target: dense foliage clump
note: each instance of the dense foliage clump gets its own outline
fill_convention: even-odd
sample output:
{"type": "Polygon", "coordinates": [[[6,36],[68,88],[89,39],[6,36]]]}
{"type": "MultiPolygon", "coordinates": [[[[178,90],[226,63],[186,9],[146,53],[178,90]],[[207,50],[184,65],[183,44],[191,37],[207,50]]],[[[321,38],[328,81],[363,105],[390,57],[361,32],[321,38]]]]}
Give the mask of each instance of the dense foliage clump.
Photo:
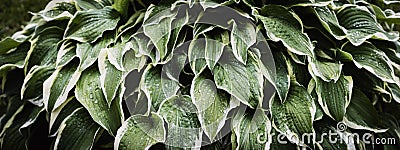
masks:
{"type": "Polygon", "coordinates": [[[53,0],[41,11],[34,13],[29,23],[20,31],[0,41],[1,114],[0,123],[0,149],[173,149],[178,148],[199,149],[294,149],[303,147],[310,149],[395,149],[400,147],[399,123],[400,115],[400,44],[399,39],[400,1],[378,0],[363,1],[347,0],[185,0],[175,1],[163,0],[53,0]],[[376,143],[378,138],[385,139],[386,143],[376,143]],[[374,138],[361,139],[365,134],[374,138]],[[328,137],[324,134],[335,133],[328,137]]]}

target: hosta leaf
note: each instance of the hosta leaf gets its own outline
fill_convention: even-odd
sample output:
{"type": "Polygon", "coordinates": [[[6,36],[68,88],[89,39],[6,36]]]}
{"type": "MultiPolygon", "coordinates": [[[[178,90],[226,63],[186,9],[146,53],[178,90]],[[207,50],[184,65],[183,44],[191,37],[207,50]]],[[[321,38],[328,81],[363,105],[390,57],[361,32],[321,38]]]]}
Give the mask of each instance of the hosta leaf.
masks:
{"type": "Polygon", "coordinates": [[[0,55],[0,71],[7,68],[8,67],[15,67],[22,68],[25,64],[25,59],[26,57],[30,47],[30,43],[28,42],[24,42],[13,51],[9,53],[3,54],[0,55]]]}
{"type": "Polygon", "coordinates": [[[91,43],[95,41],[106,31],[115,29],[119,20],[119,16],[118,12],[114,10],[110,7],[106,7],[98,10],[93,10],[83,11],[77,12],[74,16],[70,21],[64,35],[64,37],[68,39],[72,39],[76,40],[80,42],[89,42],[91,43]]]}
{"type": "Polygon", "coordinates": [[[159,114],[165,119],[168,124],[168,131],[167,138],[165,143],[170,146],[176,147],[187,148],[192,148],[200,146],[202,139],[202,131],[201,126],[196,113],[197,111],[196,106],[192,102],[191,98],[188,96],[182,96],[178,95],[170,98],[162,102],[161,107],[160,106],[159,114]]]}
{"type": "Polygon", "coordinates": [[[76,110],[82,106],[76,99],[75,97],[71,97],[67,99],[65,103],[64,103],[58,108],[51,112],[49,122],[49,136],[56,136],[61,123],[76,110]]]}
{"type": "Polygon", "coordinates": [[[232,49],[235,56],[240,62],[245,63],[246,63],[247,59],[247,51],[250,47],[251,46],[256,43],[256,32],[255,25],[249,22],[241,22],[241,20],[239,21],[232,21],[231,41],[232,49]]]}
{"type": "Polygon", "coordinates": [[[273,124],[274,128],[287,137],[290,137],[289,140],[300,145],[308,143],[301,143],[306,141],[299,141],[303,134],[310,134],[314,137],[314,130],[312,124],[313,123],[316,109],[312,98],[304,87],[300,85],[296,82],[292,82],[289,91],[286,101],[282,104],[276,95],[270,102],[270,107],[273,124]]]}
{"type": "Polygon", "coordinates": [[[255,108],[259,105],[262,100],[263,96],[262,87],[263,89],[263,75],[260,70],[259,65],[256,59],[253,55],[249,55],[252,57],[249,57],[246,65],[244,65],[234,58],[232,51],[229,50],[224,53],[219,62],[212,71],[214,75],[214,79],[218,89],[222,89],[226,91],[231,94],[237,98],[243,103],[253,108],[255,108]]]}
{"type": "Polygon", "coordinates": [[[125,98],[125,103],[126,103],[129,110],[130,114],[134,115],[139,114],[148,115],[150,111],[150,107],[151,105],[146,97],[146,95],[142,92],[135,92],[135,93],[130,95],[125,98]]]}
{"type": "Polygon", "coordinates": [[[151,59],[153,63],[157,63],[155,62],[158,61],[156,57],[157,57],[156,55],[152,50],[154,46],[153,47],[151,40],[142,32],[144,31],[137,31],[139,32],[133,35],[132,34],[131,41],[133,50],[140,55],[148,56],[151,59]]]}
{"type": "MultiPolygon", "coordinates": [[[[34,66],[24,79],[24,82],[21,89],[21,99],[25,99],[29,100],[30,99],[34,99],[39,97],[42,96],[42,93],[38,92],[38,90],[43,89],[43,82],[52,74],[54,70],[52,67],[44,66],[34,66]]],[[[37,104],[40,106],[43,104],[37,104]]]]}
{"type": "Polygon", "coordinates": [[[121,41],[124,43],[125,43],[132,39],[133,33],[137,33],[139,32],[135,29],[143,22],[145,12],[143,11],[145,10],[138,10],[140,11],[136,11],[133,15],[132,14],[126,23],[118,28],[118,37],[121,37],[121,41]]]}
{"type": "MultiPolygon", "coordinates": [[[[206,62],[207,64],[210,69],[214,69],[215,66],[221,57],[223,53],[225,46],[225,45],[220,42],[221,41],[213,40],[206,38],[205,43],[205,56],[206,62]]],[[[247,59],[247,54],[246,55],[246,61],[247,59]]],[[[247,52],[247,50],[245,51],[247,52]]]]}
{"type": "Polygon", "coordinates": [[[28,127],[32,125],[37,119],[40,114],[44,110],[43,107],[37,107],[33,105],[27,104],[20,106],[12,116],[6,122],[6,123],[2,129],[0,135],[0,139],[1,143],[0,148],[3,149],[27,149],[27,146],[29,138],[29,129],[25,129],[28,127]]]}
{"type": "Polygon", "coordinates": [[[97,9],[101,9],[105,6],[103,5],[97,0],[76,0],[76,4],[82,9],[84,10],[97,9]]]}
{"type": "Polygon", "coordinates": [[[123,57],[123,67],[125,71],[125,72],[129,72],[138,69],[136,70],[141,70],[145,65],[147,58],[148,57],[143,56],[137,57],[135,51],[133,50],[128,50],[123,57]]]}
{"type": "Polygon", "coordinates": [[[147,10],[145,16],[143,24],[143,28],[144,34],[146,34],[155,45],[158,51],[157,51],[159,55],[159,58],[162,59],[167,55],[168,51],[169,51],[167,46],[172,30],[172,24],[174,16],[176,16],[176,12],[174,12],[169,9],[164,7],[151,5],[147,10]],[[158,32],[153,32],[156,31],[158,32]]]}
{"type": "Polygon", "coordinates": [[[391,9],[387,9],[384,11],[379,7],[373,4],[370,4],[370,7],[372,7],[374,13],[378,21],[383,21],[390,24],[399,24],[400,22],[400,15],[392,10],[391,9]]]}
{"type": "Polygon", "coordinates": [[[71,2],[73,1],[67,2],[69,1],[50,1],[47,5],[45,9],[38,13],[44,20],[49,21],[67,19],[72,18],[76,11],[77,11],[75,5],[71,2]]]}
{"type": "MultiPolygon", "coordinates": [[[[394,116],[394,114],[383,113],[379,115],[379,117],[382,121],[382,125],[384,128],[388,128],[388,131],[378,134],[378,137],[383,138],[394,138],[395,140],[396,141],[400,140],[400,133],[399,135],[400,127],[398,121],[394,116]]],[[[394,144],[390,144],[384,145],[385,150],[386,149],[395,149],[400,146],[400,144],[398,143],[392,143],[394,144]]]]}
{"type": "MultiPolygon", "coordinates": [[[[21,100],[20,96],[19,95],[9,96],[8,99],[9,103],[7,105],[9,106],[2,106],[3,109],[4,107],[4,111],[6,111],[0,118],[0,129],[2,130],[5,125],[8,119],[9,120],[17,111],[21,111],[19,109],[25,102],[21,100]]],[[[1,133],[0,135],[1,137],[1,133]]]]}
{"type": "Polygon", "coordinates": [[[343,121],[348,127],[356,129],[368,130],[374,132],[384,132],[388,129],[380,129],[378,126],[379,122],[379,118],[376,110],[369,99],[364,93],[357,89],[354,89],[350,105],[347,108],[345,116],[343,120],[343,121]]]}
{"type": "Polygon", "coordinates": [[[173,58],[166,64],[162,68],[168,78],[177,82],[179,82],[179,77],[186,64],[187,56],[187,54],[183,53],[181,53],[175,52],[173,58]]]}
{"type": "Polygon", "coordinates": [[[18,46],[22,43],[10,37],[7,37],[0,41],[0,53],[1,55],[9,53],[9,51],[13,49],[18,47],[18,46]]]}
{"type": "Polygon", "coordinates": [[[350,6],[345,6],[338,11],[337,15],[340,25],[347,29],[347,37],[353,45],[357,46],[360,45],[370,38],[387,40],[391,41],[395,41],[399,39],[399,32],[386,32],[377,22],[374,15],[364,6],[360,6],[348,5],[350,6]]]}
{"type": "Polygon", "coordinates": [[[314,75],[318,77],[327,82],[333,81],[336,82],[339,78],[340,77],[343,65],[343,64],[332,62],[325,61],[321,61],[314,59],[308,61],[311,68],[314,75]]]}
{"type": "Polygon", "coordinates": [[[97,42],[92,44],[88,43],[83,43],[77,44],[76,53],[80,60],[80,64],[79,69],[82,71],[89,67],[96,61],[101,50],[101,49],[105,48],[113,41],[113,37],[112,34],[107,34],[107,33],[97,42]]]}
{"type": "Polygon", "coordinates": [[[365,91],[375,93],[385,94],[390,95],[390,92],[385,89],[385,82],[380,79],[372,74],[365,70],[363,70],[359,72],[355,72],[351,74],[355,83],[357,87],[362,87],[364,92],[365,91]],[[365,81],[369,81],[370,82],[365,82],[365,81]]]}
{"type": "MultiPolygon", "coordinates": [[[[207,38],[200,38],[202,39],[198,39],[194,40],[190,43],[188,53],[189,53],[189,57],[188,57],[190,65],[194,73],[197,74],[201,73],[206,67],[207,64],[211,70],[212,69],[213,69],[222,55],[225,45],[220,42],[219,41],[207,38]]],[[[246,56],[247,58],[247,53],[246,56]]]]}
{"type": "Polygon", "coordinates": [[[156,66],[154,67],[149,65],[144,72],[142,76],[141,83],[141,90],[146,94],[147,98],[151,101],[152,107],[156,110],[158,110],[161,103],[161,102],[170,97],[174,96],[177,92],[179,88],[179,86],[177,82],[169,79],[164,75],[162,74],[162,70],[160,66],[156,66]]]}
{"type": "Polygon", "coordinates": [[[188,49],[188,57],[190,65],[191,68],[194,73],[197,74],[201,73],[206,67],[207,64],[206,61],[205,53],[206,49],[206,39],[196,39],[192,41],[191,42],[188,49]]]}
{"type": "Polygon", "coordinates": [[[339,23],[335,13],[332,11],[327,7],[314,7],[313,11],[316,15],[326,30],[333,35],[336,39],[340,40],[345,38],[346,36],[346,29],[342,27],[339,23]]]}
{"type": "Polygon", "coordinates": [[[288,49],[290,51],[299,55],[307,55],[314,58],[314,46],[311,42],[307,34],[303,33],[303,26],[298,16],[285,8],[281,6],[275,5],[265,5],[262,10],[261,15],[255,16],[262,21],[267,32],[268,37],[274,41],[281,41],[288,49]]]}
{"type": "Polygon", "coordinates": [[[132,47],[131,43],[123,44],[125,43],[117,43],[114,47],[106,49],[108,54],[108,58],[111,64],[115,66],[118,70],[125,71],[124,67],[123,69],[123,64],[124,60],[123,57],[126,52],[132,47]]]}
{"type": "Polygon", "coordinates": [[[54,144],[54,149],[67,150],[73,149],[80,150],[84,150],[91,149],[98,133],[101,127],[93,121],[89,114],[85,109],[81,107],[72,112],[61,124],[54,144]]]}
{"type": "Polygon", "coordinates": [[[346,51],[347,53],[351,54],[353,61],[358,68],[363,68],[367,70],[382,80],[390,83],[394,83],[393,78],[394,75],[392,66],[390,65],[390,61],[386,54],[380,50],[370,43],[365,43],[359,46],[354,46],[348,43],[347,42],[344,46],[343,44],[342,50],[346,51]]]}
{"type": "Polygon", "coordinates": [[[264,113],[261,109],[257,109],[254,113],[255,114],[247,113],[238,113],[233,120],[234,120],[234,126],[233,131],[235,135],[236,141],[238,145],[237,145],[236,149],[260,149],[258,150],[264,149],[268,149],[270,146],[272,140],[270,134],[271,136],[271,129],[272,129],[270,120],[266,117],[264,113]]]}
{"type": "Polygon", "coordinates": [[[219,26],[207,24],[201,23],[196,23],[193,28],[193,34],[195,38],[196,36],[196,38],[200,36],[201,35],[205,34],[207,32],[211,31],[219,26]]]}
{"type": "Polygon", "coordinates": [[[101,89],[100,78],[100,74],[96,67],[92,67],[85,70],[82,74],[79,80],[76,85],[75,91],[75,95],[78,101],[86,108],[93,119],[96,122],[101,126],[108,131],[110,135],[114,135],[121,124],[123,119],[121,104],[121,100],[124,89],[119,89],[121,94],[115,97],[110,106],[108,104],[105,98],[101,89]]]}
{"type": "Polygon", "coordinates": [[[332,0],[296,0],[286,1],[272,0],[272,3],[276,3],[285,5],[294,6],[319,6],[317,7],[325,6],[331,3],[332,2],[334,1],[332,0]]]}
{"type": "Polygon", "coordinates": [[[307,90],[310,95],[314,101],[314,103],[316,107],[316,111],[314,121],[319,120],[321,120],[324,115],[324,113],[321,107],[318,103],[318,96],[315,90],[316,83],[314,79],[311,79],[308,85],[307,90]]]}
{"type": "Polygon", "coordinates": [[[61,68],[56,69],[50,77],[44,82],[43,87],[43,99],[45,107],[48,112],[52,111],[61,105],[68,97],[69,92],[70,92],[77,82],[81,74],[81,72],[76,70],[78,66],[75,62],[65,66],[61,68]]]}
{"type": "Polygon", "coordinates": [[[316,133],[316,139],[318,148],[323,149],[333,150],[336,149],[348,149],[348,146],[346,145],[350,145],[350,141],[347,141],[341,137],[340,136],[339,130],[337,126],[331,126],[335,124],[334,123],[325,121],[321,121],[317,123],[316,122],[314,126],[316,133]],[[333,133],[332,136],[324,136],[324,134],[328,134],[326,133],[333,133]],[[329,142],[333,140],[331,139],[335,139],[336,142],[329,142]]]}
{"type": "Polygon", "coordinates": [[[124,19],[127,19],[129,4],[130,1],[128,0],[114,0],[114,2],[112,6],[113,8],[119,12],[124,19]]]}
{"type": "Polygon", "coordinates": [[[277,91],[277,93],[282,103],[284,103],[286,99],[287,95],[289,91],[290,83],[290,75],[293,74],[292,69],[291,71],[291,66],[290,62],[285,56],[282,52],[276,52],[278,53],[274,53],[274,62],[275,62],[277,67],[276,70],[276,79],[275,83],[277,91]]]}
{"type": "Polygon", "coordinates": [[[166,130],[164,127],[164,122],[162,118],[156,113],[152,113],[150,116],[136,115],[129,117],[122,125],[118,130],[115,140],[114,145],[114,149],[149,149],[153,145],[159,142],[164,142],[166,138],[166,130]]]}
{"type": "Polygon", "coordinates": [[[400,89],[399,85],[391,83],[389,83],[389,90],[391,93],[393,99],[398,103],[400,103],[400,89]]]}
{"type": "Polygon", "coordinates": [[[59,50],[57,55],[56,66],[57,68],[62,67],[69,63],[71,61],[76,57],[76,43],[70,40],[68,40],[63,42],[59,50]]]}
{"type": "Polygon", "coordinates": [[[337,81],[326,82],[322,80],[319,78],[314,78],[316,83],[316,92],[318,96],[318,102],[322,108],[325,113],[326,114],[330,117],[337,121],[342,121],[344,116],[346,112],[346,109],[350,103],[351,95],[353,87],[353,81],[351,77],[352,76],[345,76],[341,75],[337,81]]]}
{"type": "Polygon", "coordinates": [[[191,87],[191,95],[193,103],[196,107],[199,112],[198,113],[199,120],[203,129],[205,133],[212,141],[216,138],[217,134],[221,129],[224,125],[229,111],[234,107],[238,106],[240,104],[234,104],[234,102],[230,100],[230,95],[223,91],[216,88],[216,86],[212,80],[208,79],[203,75],[197,75],[193,81],[191,87]]]}
{"type": "Polygon", "coordinates": [[[56,62],[58,49],[57,49],[59,40],[62,40],[63,29],[54,26],[45,29],[42,31],[34,38],[30,41],[33,43],[29,52],[28,51],[29,60],[28,66],[39,65],[51,65],[56,62]]]}
{"type": "Polygon", "coordinates": [[[101,87],[106,99],[108,106],[110,106],[112,101],[117,94],[118,88],[122,82],[124,78],[124,73],[113,66],[110,62],[107,55],[107,49],[103,49],[100,53],[99,55],[100,55],[98,59],[98,66],[101,76],[100,74],[100,79],[101,87]]]}

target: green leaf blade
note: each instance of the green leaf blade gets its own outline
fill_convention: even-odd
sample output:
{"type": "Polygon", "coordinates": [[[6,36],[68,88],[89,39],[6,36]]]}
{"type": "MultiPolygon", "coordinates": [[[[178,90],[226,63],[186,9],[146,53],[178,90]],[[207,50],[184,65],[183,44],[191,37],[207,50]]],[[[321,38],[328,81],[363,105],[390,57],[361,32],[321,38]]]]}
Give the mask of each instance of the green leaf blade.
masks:
{"type": "Polygon", "coordinates": [[[92,43],[102,36],[103,32],[115,29],[119,20],[119,16],[118,12],[109,7],[104,8],[99,10],[92,10],[77,12],[73,18],[71,19],[63,37],[67,39],[72,39],[76,40],[80,42],[88,42],[92,43]]]}

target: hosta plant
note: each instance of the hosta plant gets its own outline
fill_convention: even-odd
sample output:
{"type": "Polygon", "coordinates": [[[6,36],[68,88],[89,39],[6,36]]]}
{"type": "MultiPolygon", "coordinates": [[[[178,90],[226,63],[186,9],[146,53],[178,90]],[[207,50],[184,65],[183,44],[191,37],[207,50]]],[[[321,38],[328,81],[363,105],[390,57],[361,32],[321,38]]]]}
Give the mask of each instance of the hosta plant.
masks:
{"type": "Polygon", "coordinates": [[[1,77],[0,118],[0,149],[299,149],[396,149],[400,147],[400,79],[400,45],[398,32],[400,21],[400,1],[374,0],[213,0],[52,0],[41,12],[34,12],[31,21],[20,31],[0,41],[0,73],[1,77]]]}

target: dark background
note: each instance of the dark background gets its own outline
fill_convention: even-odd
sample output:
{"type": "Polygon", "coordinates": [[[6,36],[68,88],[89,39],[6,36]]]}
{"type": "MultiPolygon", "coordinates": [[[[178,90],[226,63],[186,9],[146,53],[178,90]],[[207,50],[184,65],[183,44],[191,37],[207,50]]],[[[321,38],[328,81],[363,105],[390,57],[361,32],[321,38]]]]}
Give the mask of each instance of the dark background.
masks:
{"type": "Polygon", "coordinates": [[[30,19],[32,15],[28,12],[37,12],[45,8],[46,4],[50,1],[48,0],[1,0],[0,3],[0,39],[2,39],[8,36],[10,36],[15,32],[21,29],[30,19]]]}

